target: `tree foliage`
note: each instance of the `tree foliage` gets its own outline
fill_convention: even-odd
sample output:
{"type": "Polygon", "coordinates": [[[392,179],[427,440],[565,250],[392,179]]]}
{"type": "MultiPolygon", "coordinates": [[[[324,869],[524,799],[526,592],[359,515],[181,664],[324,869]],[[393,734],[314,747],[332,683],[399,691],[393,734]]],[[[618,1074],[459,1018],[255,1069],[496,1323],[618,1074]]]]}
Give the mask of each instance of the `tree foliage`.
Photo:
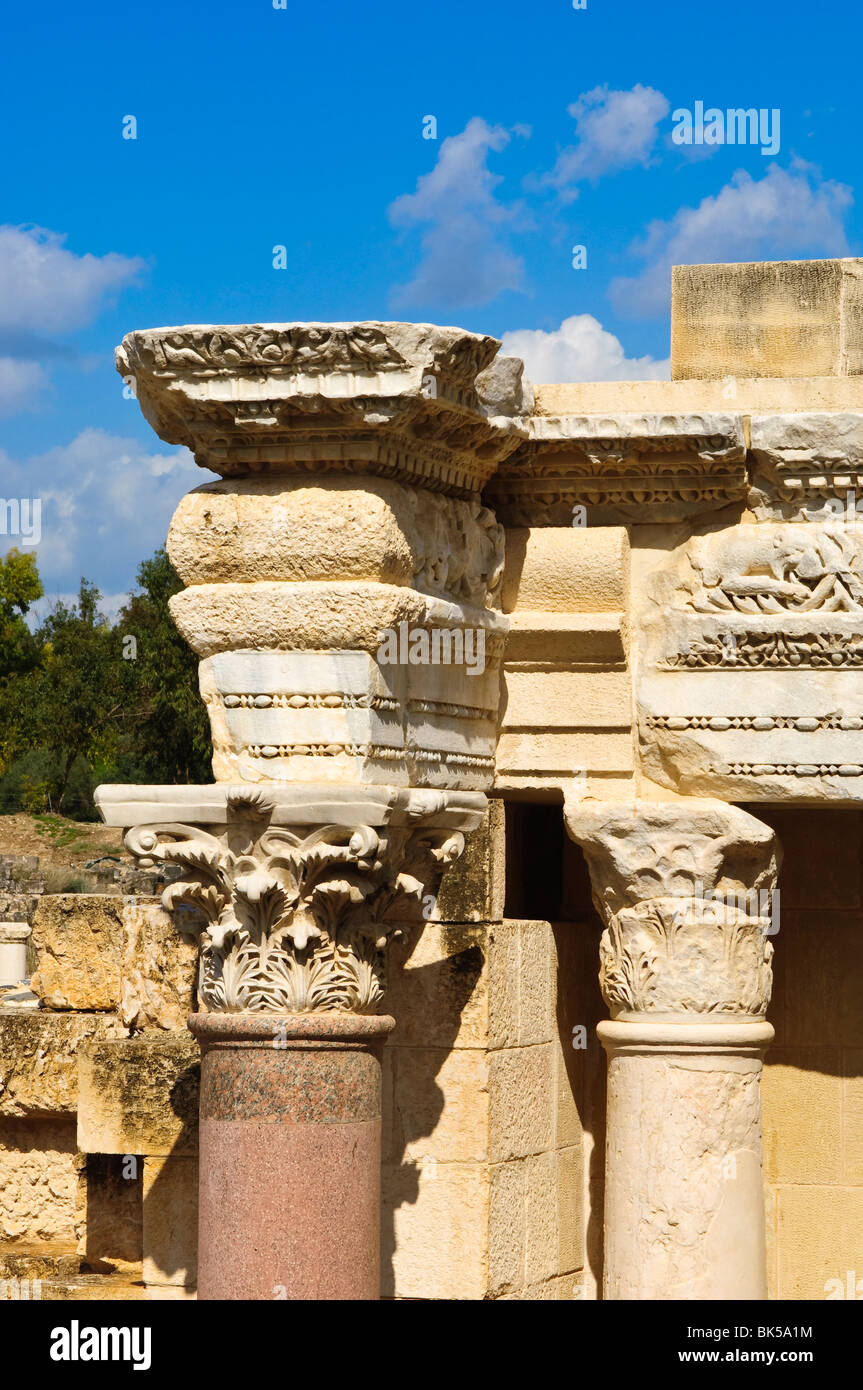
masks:
{"type": "Polygon", "coordinates": [[[36,645],[24,617],[34,602],[44,594],[33,553],[23,553],[11,548],[6,556],[0,556],[0,681],[11,674],[29,669],[39,657],[36,645]]]}
{"type": "Polygon", "coordinates": [[[102,612],[100,591],[83,577],[75,603],[56,602],[32,632],[23,615],[43,591],[32,555],[20,556],[12,550],[0,566],[0,811],[52,809],[81,817],[94,817],[92,793],[100,781],[181,783],[209,781],[210,738],[206,712],[197,689],[197,659],[178,634],[169,615],[168,599],[183,586],[163,549],[139,566],[137,588],[112,624],[102,612]]]}

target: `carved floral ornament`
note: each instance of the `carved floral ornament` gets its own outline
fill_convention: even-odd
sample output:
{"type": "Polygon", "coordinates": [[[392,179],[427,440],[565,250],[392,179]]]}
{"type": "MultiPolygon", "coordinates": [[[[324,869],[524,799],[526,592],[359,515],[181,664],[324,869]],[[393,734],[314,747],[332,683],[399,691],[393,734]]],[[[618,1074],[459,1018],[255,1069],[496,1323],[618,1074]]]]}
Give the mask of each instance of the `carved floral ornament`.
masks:
{"type": "Polygon", "coordinates": [[[770,916],[752,915],[728,903],[699,899],[673,899],[645,901],[612,917],[601,938],[599,982],[613,1018],[625,1013],[701,1014],[764,1017],[771,996],[773,944],[766,936],[770,929],[770,916]]]}
{"type": "Polygon", "coordinates": [[[405,323],[360,322],[179,326],[128,333],[116,352],[116,367],[125,380],[135,379],[137,397],[147,419],[162,439],[189,447],[200,464],[226,476],[256,472],[373,473],[466,498],[479,492],[498,464],[527,434],[520,417],[525,389],[509,358],[496,362],[499,340],[458,329],[405,323]]]}
{"type": "Polygon", "coordinates": [[[592,511],[591,525],[644,521],[644,508],[649,505],[654,520],[672,519],[701,510],[713,510],[744,499],[746,487],[746,454],[741,417],[729,414],[648,416],[622,412],[619,416],[532,416],[528,421],[529,439],[502,462],[488,487],[487,497],[506,526],[570,525],[574,505],[583,505],[592,511]]]}
{"type": "MultiPolygon", "coordinates": [[[[422,339],[421,326],[406,325],[408,342],[401,342],[400,325],[366,323],[336,324],[299,323],[287,325],[185,326],[167,330],[144,330],[128,334],[117,352],[118,369],[128,372],[140,370],[168,376],[218,375],[230,371],[251,375],[280,373],[326,374],[336,371],[375,373],[409,367],[422,339]]],[[[499,343],[491,337],[444,329],[434,330],[431,341],[423,344],[429,369],[468,389],[494,359],[499,343]]]]}
{"type": "Polygon", "coordinates": [[[200,909],[205,926],[182,926],[200,933],[199,995],[202,1007],[215,1012],[376,1012],[385,992],[385,949],[448,865],[461,854],[465,839],[459,831],[418,826],[386,827],[331,825],[293,830],[269,824],[272,807],[264,793],[232,797],[230,824],[209,829],[181,824],[138,826],[127,833],[125,844],[145,867],[157,860],[180,866],[183,874],[166,888],[161,901],[168,912],[183,907],[200,909]]]}
{"type": "Polygon", "coordinates": [[[568,833],[583,846],[591,875],[594,902],[606,925],[600,943],[600,986],[613,1018],[645,1013],[667,1017],[710,1014],[711,1018],[764,1018],[772,988],[772,935],[778,928],[778,915],[774,915],[774,890],[778,867],[778,849],[772,830],[740,808],[694,797],[689,803],[609,803],[600,810],[575,799],[566,803],[568,833]]]}

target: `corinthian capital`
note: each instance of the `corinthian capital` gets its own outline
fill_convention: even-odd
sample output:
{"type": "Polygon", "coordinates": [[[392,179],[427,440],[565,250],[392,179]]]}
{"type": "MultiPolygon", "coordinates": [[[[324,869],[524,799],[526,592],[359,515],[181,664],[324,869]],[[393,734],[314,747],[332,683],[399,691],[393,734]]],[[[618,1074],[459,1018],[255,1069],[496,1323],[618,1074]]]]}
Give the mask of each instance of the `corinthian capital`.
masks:
{"type": "Polygon", "coordinates": [[[418,916],[425,896],[434,894],[444,869],[462,853],[465,832],[477,825],[485,802],[483,797],[441,792],[409,792],[378,788],[363,796],[330,789],[256,789],[226,786],[201,789],[111,788],[100,807],[109,823],[130,824],[136,807],[147,808],[147,794],[160,793],[160,816],[127,830],[125,846],[145,866],[158,860],[181,870],[162,895],[166,910],[193,906],[200,940],[199,994],[202,1007],[212,1012],[319,1012],[376,1013],[386,990],[386,945],[403,923],[418,916]],[[182,819],[198,792],[198,819],[182,819]]]}
{"type": "Polygon", "coordinates": [[[570,835],[583,847],[591,875],[594,901],[606,925],[600,948],[600,984],[613,1018],[636,1014],[764,1018],[772,987],[773,892],[778,868],[778,848],[772,830],[739,808],[707,800],[685,802],[608,804],[567,801],[566,822],[570,835]]]}

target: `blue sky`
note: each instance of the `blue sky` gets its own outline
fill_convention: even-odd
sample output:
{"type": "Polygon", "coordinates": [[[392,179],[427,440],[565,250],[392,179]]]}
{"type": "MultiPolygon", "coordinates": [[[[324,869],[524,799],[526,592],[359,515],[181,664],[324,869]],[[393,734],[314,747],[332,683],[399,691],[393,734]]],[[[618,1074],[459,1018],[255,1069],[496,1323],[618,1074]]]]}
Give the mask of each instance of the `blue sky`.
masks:
{"type": "Polygon", "coordinates": [[[508,350],[522,352],[535,381],[667,375],[670,263],[863,254],[860,198],[859,11],[845,1],[773,3],[609,0],[478,3],[296,3],[277,10],[271,0],[73,5],[48,2],[4,16],[0,46],[0,497],[43,497],[40,567],[50,593],[69,593],[84,572],[114,601],[131,587],[137,565],[162,541],[178,497],[208,476],[154,436],[113,371],[113,347],[130,328],[172,323],[401,317],[453,323],[503,336],[508,350]],[[755,145],[680,146],[672,142],[673,112],[701,101],[708,107],[779,108],[781,140],[775,157],[755,145]],[[587,247],[587,269],[572,269],[572,246],[587,247]],[[122,139],[123,117],[137,120],[137,140],[122,139]],[[287,248],[287,269],[272,267],[277,244],[287,248]],[[427,116],[437,121],[437,139],[422,138],[427,116]]]}

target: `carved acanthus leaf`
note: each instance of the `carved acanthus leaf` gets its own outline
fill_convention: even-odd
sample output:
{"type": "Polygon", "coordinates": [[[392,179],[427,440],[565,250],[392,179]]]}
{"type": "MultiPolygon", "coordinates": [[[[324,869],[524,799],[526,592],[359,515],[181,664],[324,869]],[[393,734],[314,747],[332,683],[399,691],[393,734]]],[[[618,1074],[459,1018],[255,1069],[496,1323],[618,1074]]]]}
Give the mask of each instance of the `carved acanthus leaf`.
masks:
{"type": "MultiPolygon", "coordinates": [[[[417,902],[464,847],[461,833],[413,826],[383,830],[368,826],[327,825],[299,832],[270,824],[266,807],[234,800],[230,824],[209,831],[190,826],[146,826],[130,831],[125,842],[131,851],[181,864],[186,873],[164,891],[163,902],[168,911],[182,903],[203,908],[208,923],[201,935],[200,997],[203,1007],[217,1011],[306,1010],[373,1012],[384,995],[386,944],[407,917],[416,915],[417,902]]],[[[430,793],[429,811],[440,809],[435,794],[430,793]]]]}
{"type": "Polygon", "coordinates": [[[605,924],[600,950],[600,983],[613,1017],[623,1012],[645,1012],[666,1015],[763,1016],[770,998],[774,892],[779,863],[774,831],[740,808],[707,799],[673,802],[587,803],[581,798],[566,802],[566,820],[571,836],[583,846],[590,871],[594,900],[605,924]]]}

